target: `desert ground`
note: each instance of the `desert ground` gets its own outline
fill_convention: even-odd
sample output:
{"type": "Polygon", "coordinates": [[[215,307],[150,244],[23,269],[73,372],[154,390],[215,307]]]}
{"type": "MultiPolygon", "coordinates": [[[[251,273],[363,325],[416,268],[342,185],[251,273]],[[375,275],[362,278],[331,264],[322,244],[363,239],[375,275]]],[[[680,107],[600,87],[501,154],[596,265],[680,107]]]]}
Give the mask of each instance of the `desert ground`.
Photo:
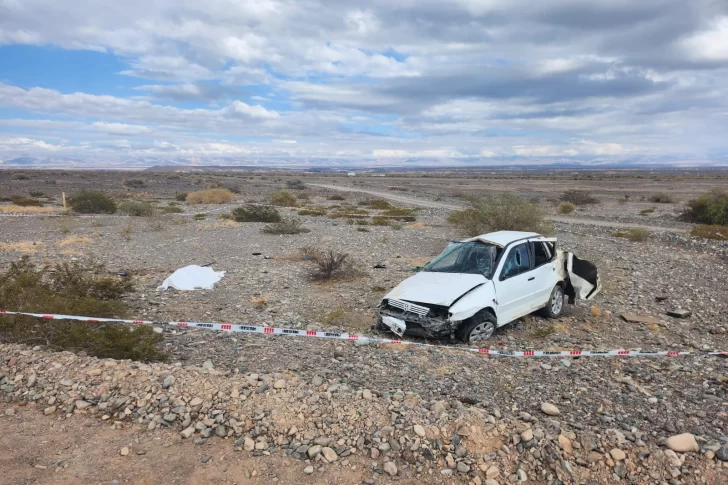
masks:
{"type": "Polygon", "coordinates": [[[510,193],[537,203],[552,221],[559,246],[597,264],[604,290],[592,302],[576,301],[555,321],[532,315],[502,327],[482,347],[503,350],[633,349],[690,351],[692,355],[666,358],[495,358],[461,351],[458,342],[438,341],[446,349],[428,349],[309,338],[256,335],[161,327],[166,362],[119,361],[0,340],[0,461],[5,483],[412,483],[545,483],[728,484],[728,359],[707,354],[728,349],[728,242],[691,236],[691,224],[679,220],[686,202],[713,188],[728,189],[728,171],[715,170],[388,172],[383,176],[283,171],[207,171],[86,172],[0,171],[0,199],[32,195],[46,202],[44,207],[13,208],[11,201],[0,202],[0,274],[25,254],[39,264],[70,261],[102,263],[108,275],[132,279],[136,290],[123,300],[133,317],[144,320],[217,322],[374,335],[374,312],[383,295],[461,236],[446,218],[472,195],[510,193]],[[157,207],[178,207],[180,212],[135,218],[118,214],[87,217],[63,211],[61,193],[71,195],[83,189],[100,190],[121,200],[147,201],[157,207]],[[264,203],[281,188],[295,195],[297,207],[279,207],[282,216],[298,219],[309,231],[291,235],[263,233],[264,223],[240,223],[219,217],[246,203],[264,203]],[[155,290],[175,269],[191,264],[208,265],[226,274],[213,290],[187,292],[155,290]],[[330,249],[349,256],[354,269],[345,279],[312,282],[309,251],[330,249]],[[179,194],[214,187],[231,189],[237,194],[229,204],[191,204],[174,199],[179,194]],[[379,212],[366,204],[381,199],[414,211],[415,220],[372,225],[379,212]],[[599,203],[578,205],[571,214],[558,213],[559,196],[569,189],[587,190],[599,203]],[[634,241],[614,234],[634,226],[647,229],[647,240],[634,241]],[[653,317],[649,323],[630,323],[621,318],[625,314],[653,317]],[[671,203],[653,202],[653,194],[669,194],[671,203]],[[688,310],[687,318],[672,318],[667,311],[688,310]]]}

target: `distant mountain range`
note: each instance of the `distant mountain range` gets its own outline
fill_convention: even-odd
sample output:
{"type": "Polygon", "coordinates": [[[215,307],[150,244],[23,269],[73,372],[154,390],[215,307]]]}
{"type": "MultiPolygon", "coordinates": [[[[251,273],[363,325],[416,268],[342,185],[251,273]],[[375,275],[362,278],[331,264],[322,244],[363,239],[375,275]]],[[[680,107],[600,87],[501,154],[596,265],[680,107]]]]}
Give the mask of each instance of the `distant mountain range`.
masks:
{"type": "Polygon", "coordinates": [[[245,170],[273,168],[285,168],[297,170],[376,170],[454,168],[522,168],[582,169],[709,168],[728,168],[728,156],[713,157],[702,159],[687,159],[675,157],[639,157],[625,158],[603,157],[533,157],[525,159],[517,157],[489,158],[476,157],[451,159],[421,158],[390,158],[378,159],[372,158],[355,160],[332,158],[280,158],[246,159],[234,157],[167,158],[161,157],[133,157],[116,160],[88,160],[66,157],[53,157],[41,158],[22,156],[0,161],[0,169],[66,169],[89,170],[142,170],[147,169],[160,171],[189,170],[245,170]]]}

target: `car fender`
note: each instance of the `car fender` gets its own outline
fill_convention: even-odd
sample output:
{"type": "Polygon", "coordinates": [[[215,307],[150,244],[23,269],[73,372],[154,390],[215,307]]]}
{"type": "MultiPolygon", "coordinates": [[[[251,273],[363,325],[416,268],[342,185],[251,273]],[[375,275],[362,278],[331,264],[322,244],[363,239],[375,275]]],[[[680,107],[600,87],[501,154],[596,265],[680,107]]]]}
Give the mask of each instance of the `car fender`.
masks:
{"type": "Polygon", "coordinates": [[[487,307],[494,307],[495,295],[495,288],[492,280],[488,280],[487,282],[473,289],[458,299],[449,309],[450,316],[450,320],[455,322],[464,320],[471,317],[481,310],[487,307]]]}

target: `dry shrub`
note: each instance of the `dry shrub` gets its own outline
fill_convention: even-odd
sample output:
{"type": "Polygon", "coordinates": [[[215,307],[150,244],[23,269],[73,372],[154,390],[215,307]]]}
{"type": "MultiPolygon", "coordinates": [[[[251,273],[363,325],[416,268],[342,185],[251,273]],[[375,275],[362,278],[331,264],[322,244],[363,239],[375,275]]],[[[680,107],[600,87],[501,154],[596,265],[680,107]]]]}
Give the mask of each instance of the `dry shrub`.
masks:
{"type": "Polygon", "coordinates": [[[575,209],[576,205],[570,202],[561,202],[558,207],[558,212],[562,214],[568,214],[572,213],[575,209]]]}
{"type": "Polygon", "coordinates": [[[389,202],[385,200],[377,199],[379,200],[374,200],[366,201],[365,204],[366,205],[373,209],[382,210],[391,209],[395,207],[389,202]]]}
{"type": "Polygon", "coordinates": [[[728,190],[714,189],[694,200],[688,201],[688,206],[681,216],[682,219],[690,222],[708,225],[728,226],[728,190]]]}
{"type": "Polygon", "coordinates": [[[273,205],[284,207],[297,207],[297,201],[296,197],[289,192],[285,190],[279,190],[270,195],[270,200],[273,205]]]}
{"type": "Polygon", "coordinates": [[[333,195],[328,197],[328,200],[333,201],[341,201],[346,200],[344,199],[346,198],[341,195],[333,195]]]}
{"type": "Polygon", "coordinates": [[[638,242],[642,242],[648,239],[650,235],[648,231],[642,228],[629,228],[622,231],[613,232],[613,236],[628,239],[632,241],[638,242]]]}
{"type": "Polygon", "coordinates": [[[0,251],[10,252],[12,251],[24,253],[34,253],[40,251],[42,251],[46,248],[42,242],[28,241],[21,241],[23,242],[5,243],[0,242],[0,251]]]}
{"type": "Polygon", "coordinates": [[[723,241],[728,240],[728,226],[710,225],[699,225],[691,229],[690,233],[692,236],[704,238],[708,239],[719,240],[723,241]]]}
{"type": "Polygon", "coordinates": [[[127,200],[118,205],[118,212],[125,215],[137,217],[152,217],[155,213],[155,207],[151,204],[147,202],[127,200]]]}
{"type": "Polygon", "coordinates": [[[145,182],[143,180],[139,179],[130,179],[123,182],[123,186],[133,188],[138,188],[143,187],[145,186],[145,182]]]}
{"type": "Polygon", "coordinates": [[[306,229],[298,219],[287,218],[275,223],[268,224],[263,228],[263,232],[269,234],[290,235],[311,232],[307,227],[306,229]]]}
{"type": "MultiPolygon", "coordinates": [[[[26,256],[19,261],[11,263],[10,269],[0,276],[0,299],[6,307],[17,311],[80,315],[111,318],[125,317],[127,312],[122,297],[134,289],[130,280],[101,276],[104,267],[96,265],[84,266],[66,263],[37,268],[26,256]]],[[[167,357],[158,349],[164,337],[152,331],[151,327],[58,320],[50,321],[31,317],[5,315],[0,318],[0,341],[22,343],[28,345],[47,345],[56,350],[84,351],[91,355],[104,358],[143,360],[163,360],[167,357]]]]}
{"type": "Polygon", "coordinates": [[[563,193],[559,198],[560,201],[565,202],[569,202],[576,205],[584,205],[600,203],[598,199],[592,196],[590,192],[584,190],[570,189],[563,193]]]}
{"type": "Polygon", "coordinates": [[[656,207],[653,206],[639,211],[639,215],[646,215],[654,213],[656,211],[656,207]]]}
{"type": "Polygon", "coordinates": [[[392,223],[390,219],[386,217],[382,216],[374,216],[371,221],[371,224],[377,226],[390,226],[392,223]]]}
{"type": "Polygon", "coordinates": [[[11,203],[18,206],[25,207],[41,207],[44,205],[42,201],[36,199],[18,195],[16,195],[11,197],[11,203]]]}
{"type": "Polygon", "coordinates": [[[187,192],[183,192],[179,193],[176,193],[175,196],[175,200],[179,202],[185,202],[188,194],[187,192]]]}
{"type": "Polygon", "coordinates": [[[332,250],[322,251],[314,250],[307,256],[317,265],[311,274],[311,279],[322,281],[345,277],[351,275],[353,267],[349,258],[348,254],[339,252],[332,250]]]}
{"type": "Polygon", "coordinates": [[[651,194],[648,198],[649,201],[655,203],[675,203],[676,201],[674,197],[667,193],[663,192],[651,194]]]}
{"type": "Polygon", "coordinates": [[[231,214],[232,219],[236,222],[258,222],[273,223],[281,221],[281,216],[276,207],[249,204],[244,206],[234,209],[231,214]]]}
{"type": "Polygon", "coordinates": [[[114,214],[117,210],[117,205],[114,199],[100,191],[87,190],[83,190],[68,198],[67,202],[73,211],[86,214],[114,214]]]}
{"type": "Polygon", "coordinates": [[[120,233],[121,237],[128,242],[131,241],[135,228],[133,222],[129,221],[121,228],[120,233]]]}
{"type": "Polygon", "coordinates": [[[210,189],[188,193],[185,200],[189,204],[221,204],[228,203],[235,199],[235,195],[230,190],[222,188],[216,188],[214,189],[210,189]]]}
{"type": "Polygon", "coordinates": [[[547,235],[553,231],[553,226],[544,220],[545,215],[541,207],[522,198],[509,194],[502,194],[498,196],[485,195],[469,198],[470,208],[452,212],[448,218],[448,222],[454,225],[466,236],[475,236],[486,233],[503,230],[535,232],[547,235]]]}
{"type": "Polygon", "coordinates": [[[321,208],[305,208],[298,211],[298,215],[303,216],[322,216],[327,214],[326,210],[321,208]]]}
{"type": "Polygon", "coordinates": [[[306,189],[306,185],[299,179],[293,179],[295,180],[290,180],[286,182],[286,188],[294,190],[302,190],[306,189]]]}

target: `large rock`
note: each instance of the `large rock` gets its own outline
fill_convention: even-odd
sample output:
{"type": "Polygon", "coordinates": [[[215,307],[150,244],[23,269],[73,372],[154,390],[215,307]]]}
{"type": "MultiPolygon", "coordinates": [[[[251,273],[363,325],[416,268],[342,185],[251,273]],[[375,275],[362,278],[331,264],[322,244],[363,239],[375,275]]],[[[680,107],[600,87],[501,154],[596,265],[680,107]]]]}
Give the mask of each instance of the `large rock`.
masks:
{"type": "Polygon", "coordinates": [[[676,435],[669,437],[666,441],[666,446],[671,450],[677,452],[699,452],[699,446],[696,441],[694,435],[687,433],[682,434],[676,435]]]}
{"type": "Polygon", "coordinates": [[[338,459],[338,455],[337,454],[332,448],[328,447],[324,447],[320,450],[325,459],[330,463],[332,463],[338,459]]]}
{"type": "Polygon", "coordinates": [[[719,460],[726,462],[728,462],[728,445],[724,445],[718,449],[715,453],[715,457],[719,460]]]}

